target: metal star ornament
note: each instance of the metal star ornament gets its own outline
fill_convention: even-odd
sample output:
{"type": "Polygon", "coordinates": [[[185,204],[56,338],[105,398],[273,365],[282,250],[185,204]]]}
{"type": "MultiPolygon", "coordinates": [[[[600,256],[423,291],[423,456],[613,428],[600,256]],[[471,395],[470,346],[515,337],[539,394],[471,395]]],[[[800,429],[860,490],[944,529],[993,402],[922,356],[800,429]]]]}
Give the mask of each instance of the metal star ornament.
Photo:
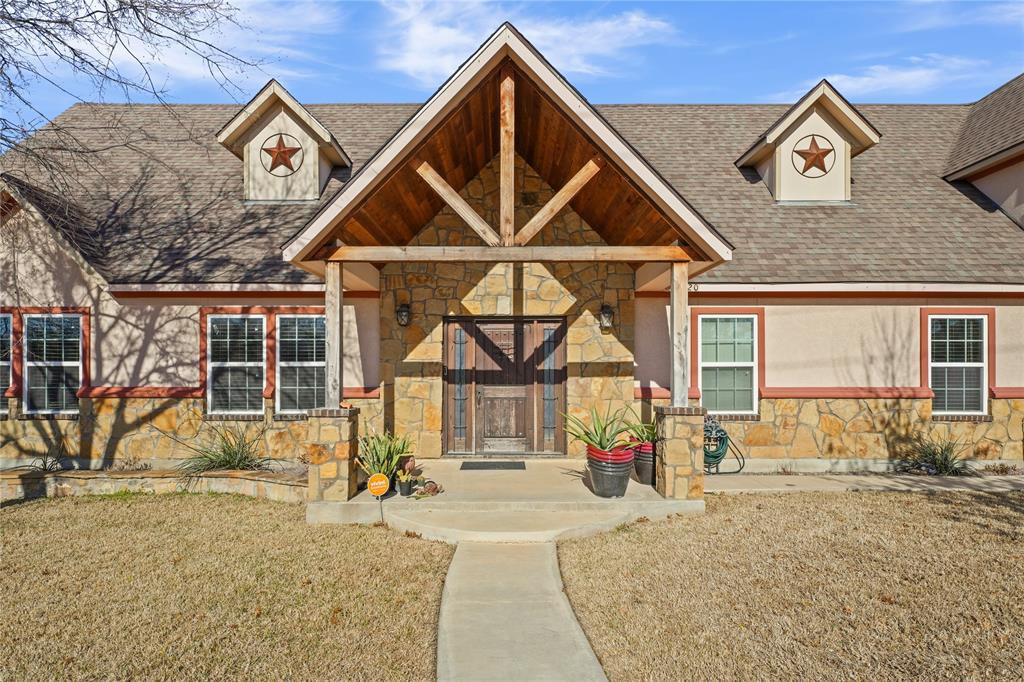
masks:
{"type": "Polygon", "coordinates": [[[812,135],[807,149],[794,149],[794,153],[800,156],[804,161],[803,169],[801,170],[801,174],[805,174],[813,168],[820,170],[823,174],[827,174],[828,170],[825,163],[828,156],[834,153],[834,148],[819,146],[816,136],[812,135]]]}
{"type": "Polygon", "coordinates": [[[301,151],[301,147],[291,147],[286,144],[283,134],[278,134],[276,144],[272,146],[262,148],[262,151],[270,156],[271,162],[270,166],[268,170],[272,172],[279,167],[284,167],[291,171],[297,170],[293,165],[292,160],[293,155],[301,151]]]}

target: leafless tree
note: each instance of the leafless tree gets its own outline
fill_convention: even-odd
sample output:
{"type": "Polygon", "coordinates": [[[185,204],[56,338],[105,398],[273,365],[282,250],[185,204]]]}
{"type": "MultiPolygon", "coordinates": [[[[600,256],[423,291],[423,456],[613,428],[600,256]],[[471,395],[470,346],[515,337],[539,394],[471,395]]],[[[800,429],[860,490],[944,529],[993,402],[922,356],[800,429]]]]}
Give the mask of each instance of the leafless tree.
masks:
{"type": "MultiPolygon", "coordinates": [[[[55,124],[45,115],[32,96],[34,87],[52,88],[76,100],[100,100],[113,95],[122,101],[165,102],[166,89],[153,67],[158,53],[176,52],[201,63],[220,86],[232,90],[232,76],[254,64],[218,46],[209,38],[236,23],[237,10],[225,0],[4,0],[0,5],[0,158],[0,170],[16,167],[42,170],[54,186],[73,182],[76,163],[103,151],[86,145],[74,131],[55,124]],[[68,84],[73,81],[87,84],[89,92],[80,92],[68,84]],[[42,127],[46,134],[31,135],[42,127]]],[[[131,135],[113,138],[109,144],[132,145],[131,135]]]]}

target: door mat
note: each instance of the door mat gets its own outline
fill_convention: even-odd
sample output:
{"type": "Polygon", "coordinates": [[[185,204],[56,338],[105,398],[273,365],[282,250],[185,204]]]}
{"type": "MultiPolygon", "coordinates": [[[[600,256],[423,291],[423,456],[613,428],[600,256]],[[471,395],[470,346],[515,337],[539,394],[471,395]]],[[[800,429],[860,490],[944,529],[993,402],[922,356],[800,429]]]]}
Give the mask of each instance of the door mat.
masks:
{"type": "Polygon", "coordinates": [[[460,470],[525,470],[525,462],[519,461],[468,461],[461,463],[460,470]]]}

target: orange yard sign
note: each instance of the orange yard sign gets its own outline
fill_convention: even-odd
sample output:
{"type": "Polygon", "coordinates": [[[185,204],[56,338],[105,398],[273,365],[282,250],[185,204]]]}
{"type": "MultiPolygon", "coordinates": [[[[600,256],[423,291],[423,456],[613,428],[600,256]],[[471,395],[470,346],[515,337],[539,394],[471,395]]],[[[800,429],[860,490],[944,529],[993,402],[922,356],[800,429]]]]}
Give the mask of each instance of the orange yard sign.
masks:
{"type": "Polygon", "coordinates": [[[367,488],[372,496],[379,497],[385,494],[388,490],[390,486],[390,481],[388,477],[380,473],[374,473],[368,480],[367,488]]]}

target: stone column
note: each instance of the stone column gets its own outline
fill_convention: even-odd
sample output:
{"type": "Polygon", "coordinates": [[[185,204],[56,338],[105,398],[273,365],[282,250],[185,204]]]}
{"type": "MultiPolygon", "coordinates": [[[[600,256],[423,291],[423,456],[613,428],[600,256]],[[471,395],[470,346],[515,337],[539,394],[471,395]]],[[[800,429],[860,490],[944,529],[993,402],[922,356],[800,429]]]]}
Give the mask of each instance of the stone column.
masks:
{"type": "Polygon", "coordinates": [[[306,450],[309,461],[307,500],[312,501],[345,501],[357,495],[358,467],[355,459],[358,453],[358,408],[327,408],[309,411],[306,450]]]}
{"type": "Polygon", "coordinates": [[[703,428],[705,408],[695,407],[659,406],[654,408],[657,428],[655,471],[655,487],[662,496],[672,499],[687,499],[702,500],[704,491],[703,446],[703,428]]]}

